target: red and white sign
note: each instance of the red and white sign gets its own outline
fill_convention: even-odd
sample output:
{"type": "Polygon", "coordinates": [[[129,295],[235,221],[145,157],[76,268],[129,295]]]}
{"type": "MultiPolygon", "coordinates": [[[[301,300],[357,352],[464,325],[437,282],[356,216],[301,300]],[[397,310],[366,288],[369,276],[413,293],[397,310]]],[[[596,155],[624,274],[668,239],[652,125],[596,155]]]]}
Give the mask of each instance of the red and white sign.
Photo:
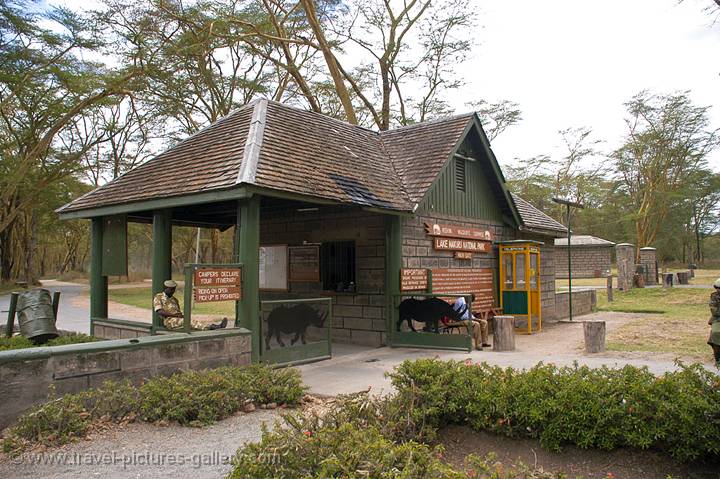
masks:
{"type": "Polygon", "coordinates": [[[241,268],[198,268],[194,274],[194,286],[239,286],[241,283],[241,268]]]}
{"type": "Polygon", "coordinates": [[[487,253],[491,251],[492,244],[490,242],[451,238],[437,237],[434,240],[434,249],[438,250],[461,251],[476,253],[487,253]]]}
{"type": "Polygon", "coordinates": [[[470,239],[480,241],[487,241],[492,242],[494,238],[492,231],[485,229],[481,229],[451,225],[445,225],[433,223],[425,223],[426,232],[430,236],[470,239]]]}
{"type": "Polygon", "coordinates": [[[194,298],[196,302],[211,302],[220,301],[241,300],[241,288],[236,286],[228,287],[219,286],[217,287],[198,287],[194,288],[194,298]]]}
{"type": "MultiPolygon", "coordinates": [[[[475,295],[475,300],[472,304],[472,310],[475,312],[494,308],[493,278],[493,273],[492,269],[486,268],[432,268],[432,289],[433,293],[471,293],[475,295]]],[[[447,298],[453,302],[456,298],[447,298]]]]}

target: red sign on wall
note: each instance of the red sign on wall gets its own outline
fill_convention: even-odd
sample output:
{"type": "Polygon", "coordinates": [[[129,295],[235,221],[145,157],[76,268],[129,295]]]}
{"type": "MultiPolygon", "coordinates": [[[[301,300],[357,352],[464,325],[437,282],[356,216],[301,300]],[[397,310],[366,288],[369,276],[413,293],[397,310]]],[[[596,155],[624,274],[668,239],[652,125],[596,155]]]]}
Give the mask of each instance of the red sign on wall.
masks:
{"type": "Polygon", "coordinates": [[[480,253],[486,253],[491,251],[491,244],[490,242],[450,238],[436,237],[434,240],[434,249],[438,250],[461,251],[480,253]]]}
{"type": "Polygon", "coordinates": [[[426,232],[430,236],[434,236],[469,239],[481,241],[488,241],[492,242],[494,238],[492,231],[485,229],[481,229],[451,225],[445,225],[433,223],[425,223],[426,232]]]}
{"type": "Polygon", "coordinates": [[[428,273],[427,269],[419,268],[401,269],[401,278],[400,291],[413,291],[426,290],[428,285],[428,273]]]}
{"type": "Polygon", "coordinates": [[[433,282],[432,287],[433,293],[473,293],[475,296],[475,300],[472,304],[472,310],[475,312],[494,308],[493,277],[492,269],[486,268],[433,268],[432,273],[433,282]]]}

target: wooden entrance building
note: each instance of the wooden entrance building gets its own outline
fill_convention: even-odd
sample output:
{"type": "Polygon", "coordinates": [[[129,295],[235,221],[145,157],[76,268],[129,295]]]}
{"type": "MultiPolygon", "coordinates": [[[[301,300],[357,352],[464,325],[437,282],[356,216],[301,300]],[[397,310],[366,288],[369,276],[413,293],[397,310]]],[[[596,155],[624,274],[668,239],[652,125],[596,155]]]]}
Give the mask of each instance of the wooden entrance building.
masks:
{"type": "Polygon", "coordinates": [[[107,275],[127,274],[126,222],[152,223],[153,239],[152,292],[162,291],[162,282],[171,276],[172,225],[235,229],[235,263],[242,264],[242,297],[237,303],[237,324],[253,331],[253,351],[261,351],[261,301],[323,297],[332,298],[332,340],[370,345],[392,344],[398,298],[402,292],[475,293],[475,311],[498,306],[498,242],[519,239],[541,241],[540,300],[545,320],[553,318],[555,304],[553,238],[563,236],[564,227],[510,192],[477,115],[467,114],[378,133],[315,113],[261,99],[252,102],[118,178],[58,209],[61,218],[84,218],[92,220],[91,317],[107,318],[107,275]]]}

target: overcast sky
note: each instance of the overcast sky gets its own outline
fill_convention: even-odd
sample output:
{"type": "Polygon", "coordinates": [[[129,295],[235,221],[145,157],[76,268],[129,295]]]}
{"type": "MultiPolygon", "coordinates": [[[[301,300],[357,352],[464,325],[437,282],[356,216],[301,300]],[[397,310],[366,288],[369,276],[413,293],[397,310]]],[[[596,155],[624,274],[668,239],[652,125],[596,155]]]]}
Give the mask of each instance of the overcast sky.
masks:
{"type": "MultiPolygon", "coordinates": [[[[702,10],[714,0],[688,0],[680,4],[675,0],[512,0],[473,0],[478,16],[477,43],[469,60],[459,67],[467,85],[452,94],[451,103],[458,114],[467,111],[466,101],[483,99],[493,102],[505,99],[519,103],[523,120],[495,140],[492,146],[502,164],[542,154],[561,156],[559,130],[570,127],[588,127],[593,129],[596,138],[605,140],[604,149],[609,152],[619,145],[626,130],[624,103],[644,88],[661,94],[688,89],[697,105],[711,105],[713,127],[720,127],[720,21],[711,26],[711,18],[702,10]]],[[[67,5],[71,8],[86,8],[95,4],[95,0],[49,0],[50,3],[67,5]]],[[[713,170],[720,171],[720,151],[715,151],[710,160],[713,170]]]]}
{"type": "MultiPolygon", "coordinates": [[[[464,66],[468,83],[452,102],[458,112],[466,110],[464,103],[468,97],[494,100],[507,99],[519,103],[524,120],[496,139],[492,146],[502,164],[507,164],[514,158],[526,158],[545,153],[556,156],[560,154],[558,130],[569,127],[591,126],[598,138],[606,140],[606,149],[611,150],[619,144],[625,131],[623,103],[644,88],[661,93],[691,89],[691,98],[699,105],[711,105],[713,126],[720,127],[720,21],[712,27],[710,18],[701,10],[713,0],[688,0],[679,6],[676,0],[552,0],[541,2],[534,0],[475,0],[479,13],[478,43],[473,56],[464,66]]],[[[716,151],[711,160],[712,169],[720,172],[720,152],[716,151]]]]}

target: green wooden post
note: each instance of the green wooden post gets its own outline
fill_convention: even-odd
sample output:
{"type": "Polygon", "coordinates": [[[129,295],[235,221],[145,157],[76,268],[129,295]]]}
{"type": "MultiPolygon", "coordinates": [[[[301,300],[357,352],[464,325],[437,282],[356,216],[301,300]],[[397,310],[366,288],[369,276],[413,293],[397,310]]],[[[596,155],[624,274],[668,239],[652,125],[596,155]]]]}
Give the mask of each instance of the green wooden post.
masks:
{"type": "Polygon", "coordinates": [[[108,315],[108,296],[107,277],[102,275],[102,260],[103,252],[102,248],[103,242],[103,217],[92,218],[91,245],[90,284],[90,314],[91,318],[96,318],[107,319],[108,315]]]}
{"type": "Polygon", "coordinates": [[[193,289],[193,283],[194,267],[186,264],[184,274],[185,279],[184,282],[184,306],[183,331],[187,333],[191,332],[191,317],[192,311],[193,289]]]}
{"type": "Polygon", "coordinates": [[[12,292],[10,297],[10,301],[5,331],[5,337],[12,337],[13,333],[17,304],[19,293],[12,292]]]}
{"type": "MultiPolygon", "coordinates": [[[[166,209],[153,211],[153,249],[152,272],[152,294],[154,295],[164,290],[163,284],[165,280],[171,279],[171,256],[172,240],[171,217],[171,210],[166,209]]],[[[163,327],[160,316],[153,311],[152,316],[153,328],[153,332],[159,328],[163,327]]],[[[150,298],[150,304],[152,304],[152,298],[150,298]]]]}
{"type": "Polygon", "coordinates": [[[386,315],[387,319],[387,342],[392,345],[395,332],[395,326],[397,322],[397,309],[395,306],[395,294],[399,294],[400,290],[400,272],[402,265],[402,234],[401,217],[393,215],[387,215],[385,225],[385,267],[386,271],[385,286],[385,290],[387,309],[386,315]]]}
{"type": "Polygon", "coordinates": [[[261,337],[260,324],[259,269],[260,227],[260,197],[255,195],[248,199],[240,200],[238,208],[237,240],[238,254],[238,259],[242,266],[242,300],[238,302],[238,325],[251,331],[252,352],[251,357],[253,362],[257,362],[259,358],[261,337]]]}

